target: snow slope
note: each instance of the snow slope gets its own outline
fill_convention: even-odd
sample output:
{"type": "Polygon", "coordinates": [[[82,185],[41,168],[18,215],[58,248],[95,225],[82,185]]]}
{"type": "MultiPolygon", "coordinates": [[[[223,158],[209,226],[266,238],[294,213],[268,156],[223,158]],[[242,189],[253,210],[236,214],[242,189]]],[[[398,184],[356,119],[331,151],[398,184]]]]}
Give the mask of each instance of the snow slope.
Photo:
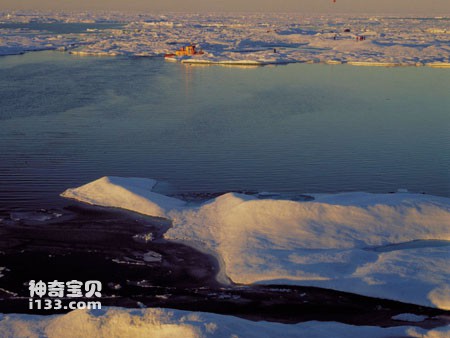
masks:
{"type": "Polygon", "coordinates": [[[179,337],[191,338],[198,337],[236,338],[241,337],[251,338],[276,337],[343,338],[354,336],[370,338],[405,337],[442,338],[447,337],[450,332],[450,326],[429,330],[405,326],[385,328],[369,326],[355,326],[333,322],[321,322],[313,321],[296,324],[284,324],[261,321],[255,322],[234,317],[207,313],[162,309],[134,309],[107,308],[100,310],[76,310],[64,315],[45,316],[9,314],[0,316],[0,336],[4,338],[23,337],[35,338],[42,337],[54,338],[61,337],[73,338],[78,337],[118,337],[122,338],[149,337],[155,338],[162,337],[172,338],[179,337]]]}
{"type": "Polygon", "coordinates": [[[181,207],[185,204],[183,201],[168,197],[151,191],[157,183],[155,180],[142,178],[103,177],[76,189],[67,189],[61,196],[68,198],[75,199],[89,204],[110,207],[115,207],[134,211],[140,213],[155,216],[166,217],[166,211],[176,208],[181,207]]]}
{"type": "Polygon", "coordinates": [[[307,202],[267,199],[259,199],[254,196],[228,193],[206,202],[199,206],[182,206],[182,202],[151,192],[149,185],[146,192],[139,184],[148,182],[135,179],[113,178],[114,184],[108,184],[112,179],[105,178],[79,188],[66,191],[63,195],[93,204],[125,208],[145,214],[170,218],[174,225],[165,234],[165,239],[183,241],[202,250],[208,250],[217,256],[223,273],[236,283],[285,283],[328,288],[441,308],[450,310],[450,268],[448,261],[450,254],[450,199],[420,194],[402,193],[389,194],[345,193],[333,195],[317,195],[314,201],[307,202]],[[136,191],[140,192],[138,203],[130,203],[130,194],[136,191]]]}

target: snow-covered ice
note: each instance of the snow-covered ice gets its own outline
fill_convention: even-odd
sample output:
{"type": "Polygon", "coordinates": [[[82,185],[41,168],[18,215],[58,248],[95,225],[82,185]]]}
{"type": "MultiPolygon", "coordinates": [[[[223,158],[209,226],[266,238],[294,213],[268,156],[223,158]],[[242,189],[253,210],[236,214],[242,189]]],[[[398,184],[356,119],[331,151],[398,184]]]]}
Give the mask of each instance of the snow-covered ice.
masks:
{"type": "Polygon", "coordinates": [[[79,188],[66,191],[62,195],[89,203],[127,209],[149,215],[164,217],[172,220],[173,225],[164,235],[166,239],[180,241],[215,255],[221,264],[220,280],[225,281],[225,276],[237,283],[279,283],[315,286],[446,309],[450,309],[450,268],[448,264],[450,253],[450,199],[441,197],[410,193],[376,194],[358,192],[327,195],[313,195],[316,199],[308,202],[273,199],[233,193],[227,193],[198,206],[186,205],[182,202],[151,191],[156,181],[133,178],[103,178],[79,188]]]}
{"type": "Polygon", "coordinates": [[[196,209],[173,211],[169,215],[175,225],[164,235],[169,239],[192,242],[216,252],[222,261],[225,274],[236,283],[291,283],[329,288],[372,296],[450,309],[448,288],[450,277],[448,258],[450,254],[450,203],[449,199],[413,194],[380,194],[350,193],[321,197],[312,202],[300,202],[265,199],[261,201],[253,197],[229,193],[209,202],[196,209]],[[427,246],[417,248],[405,246],[404,250],[382,252],[370,248],[419,240],[433,240],[437,239],[449,241],[448,246],[435,246],[432,242],[427,246]]]}
{"type": "Polygon", "coordinates": [[[75,199],[89,204],[101,206],[122,208],[149,215],[160,217],[165,217],[168,210],[184,206],[185,202],[153,192],[152,191],[157,182],[154,180],[142,178],[104,177],[76,189],[68,189],[62,195],[63,197],[75,199]]]}
{"type": "Polygon", "coordinates": [[[208,313],[153,308],[149,309],[137,309],[105,308],[101,310],[76,310],[64,315],[41,316],[35,315],[3,314],[0,318],[0,336],[4,338],[23,337],[33,338],[42,337],[54,338],[59,337],[119,337],[123,338],[132,337],[163,337],[215,337],[219,338],[240,337],[252,338],[277,337],[344,338],[353,336],[370,338],[399,337],[444,338],[450,333],[450,326],[429,330],[407,326],[392,327],[384,328],[372,326],[355,326],[334,322],[321,322],[313,321],[296,324],[285,324],[262,321],[255,322],[235,317],[208,313]]]}
{"type": "Polygon", "coordinates": [[[435,67],[450,67],[450,30],[447,17],[411,17],[331,15],[283,14],[279,13],[267,14],[196,14],[170,13],[166,14],[132,13],[104,13],[24,12],[0,12],[0,23],[30,22],[54,23],[85,22],[92,23],[115,22],[124,24],[121,29],[92,29],[86,33],[58,35],[20,29],[0,28],[0,54],[16,54],[31,50],[57,49],[79,55],[114,56],[118,55],[137,56],[162,56],[190,43],[196,44],[206,54],[192,58],[188,62],[234,65],[249,64],[255,65],[300,62],[381,66],[424,65],[435,67]]]}

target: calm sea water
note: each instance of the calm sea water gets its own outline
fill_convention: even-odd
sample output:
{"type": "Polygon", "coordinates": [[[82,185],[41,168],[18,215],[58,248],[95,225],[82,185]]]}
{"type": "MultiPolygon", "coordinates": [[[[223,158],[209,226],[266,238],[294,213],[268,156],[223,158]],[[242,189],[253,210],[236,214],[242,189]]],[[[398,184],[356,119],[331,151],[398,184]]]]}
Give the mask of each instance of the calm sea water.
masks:
{"type": "Polygon", "coordinates": [[[147,177],[167,181],[179,192],[210,192],[237,190],[290,192],[328,192],[351,191],[388,192],[400,188],[450,197],[450,70],[424,68],[382,68],[297,64],[285,66],[253,68],[201,67],[169,63],[157,58],[81,58],[58,52],[40,52],[0,58],[0,209],[49,207],[66,203],[57,196],[66,188],[80,185],[105,175],[147,177]]]}

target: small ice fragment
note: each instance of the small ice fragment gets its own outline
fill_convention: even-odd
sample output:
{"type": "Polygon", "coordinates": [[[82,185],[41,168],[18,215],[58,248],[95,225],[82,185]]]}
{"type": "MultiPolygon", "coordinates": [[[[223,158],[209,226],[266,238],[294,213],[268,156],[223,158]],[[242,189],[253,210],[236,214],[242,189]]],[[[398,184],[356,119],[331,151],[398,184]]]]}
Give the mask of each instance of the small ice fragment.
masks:
{"type": "Polygon", "coordinates": [[[263,197],[268,197],[277,196],[281,195],[279,193],[265,192],[260,192],[259,191],[258,196],[263,197]]]}
{"type": "Polygon", "coordinates": [[[163,295],[155,295],[156,298],[161,299],[167,300],[169,298],[170,294],[165,294],[163,295]]]}
{"type": "Polygon", "coordinates": [[[153,251],[149,251],[143,255],[143,260],[147,262],[161,262],[162,260],[162,255],[158,253],[153,251]]]}
{"type": "Polygon", "coordinates": [[[421,322],[428,318],[427,316],[411,314],[412,313],[402,313],[404,314],[399,314],[395,316],[392,317],[393,320],[411,322],[421,322]]]}

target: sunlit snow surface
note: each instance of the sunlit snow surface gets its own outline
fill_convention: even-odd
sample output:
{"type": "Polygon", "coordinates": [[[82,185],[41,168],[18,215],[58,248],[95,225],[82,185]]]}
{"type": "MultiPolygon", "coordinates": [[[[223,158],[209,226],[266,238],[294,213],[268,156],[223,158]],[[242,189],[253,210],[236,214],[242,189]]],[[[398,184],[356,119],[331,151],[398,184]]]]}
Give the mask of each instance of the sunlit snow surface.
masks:
{"type": "Polygon", "coordinates": [[[141,56],[161,56],[192,42],[205,51],[204,55],[193,57],[187,62],[235,64],[271,64],[301,62],[347,63],[357,65],[393,66],[402,65],[426,65],[440,67],[450,67],[450,19],[446,17],[431,18],[334,15],[316,16],[297,14],[176,14],[159,15],[141,13],[137,14],[112,13],[84,13],[0,12],[0,23],[40,23],[88,23],[119,22],[124,24],[120,29],[87,29],[86,33],[68,34],[50,34],[22,29],[0,28],[0,54],[16,54],[31,50],[58,49],[80,55],[114,56],[118,55],[141,56]],[[365,40],[356,40],[360,36],[365,36],[365,40]]]}
{"type": "Polygon", "coordinates": [[[121,208],[135,211],[144,214],[155,216],[165,217],[169,211],[177,207],[184,206],[185,202],[152,192],[152,190],[157,182],[151,179],[137,178],[129,178],[125,179],[117,177],[103,177],[92,184],[88,184],[77,189],[69,189],[64,192],[62,196],[71,198],[95,205],[121,208]]]}
{"type": "Polygon", "coordinates": [[[295,201],[265,198],[233,193],[225,194],[196,206],[151,191],[154,184],[153,180],[130,178],[104,177],[81,187],[65,191],[62,196],[97,205],[123,208],[149,215],[171,218],[173,225],[165,234],[166,239],[183,241],[199,249],[210,252],[216,256],[221,264],[221,274],[217,277],[223,281],[229,278],[236,283],[274,283],[316,286],[446,309],[450,309],[450,268],[448,261],[450,254],[450,202],[448,198],[402,192],[392,194],[344,193],[332,195],[314,195],[314,201],[295,201]]]}
{"type": "Polygon", "coordinates": [[[184,337],[188,338],[201,337],[244,337],[248,338],[277,337],[343,338],[352,336],[357,337],[377,338],[390,337],[402,337],[441,338],[448,337],[450,326],[429,330],[405,326],[384,328],[371,326],[355,326],[334,322],[321,322],[313,321],[296,324],[288,324],[272,323],[263,321],[255,322],[235,317],[216,314],[163,309],[134,309],[106,308],[108,309],[86,311],[80,309],[64,315],[45,316],[8,314],[0,316],[0,334],[3,338],[22,337],[47,337],[51,338],[68,337],[150,337],[184,337]]]}

